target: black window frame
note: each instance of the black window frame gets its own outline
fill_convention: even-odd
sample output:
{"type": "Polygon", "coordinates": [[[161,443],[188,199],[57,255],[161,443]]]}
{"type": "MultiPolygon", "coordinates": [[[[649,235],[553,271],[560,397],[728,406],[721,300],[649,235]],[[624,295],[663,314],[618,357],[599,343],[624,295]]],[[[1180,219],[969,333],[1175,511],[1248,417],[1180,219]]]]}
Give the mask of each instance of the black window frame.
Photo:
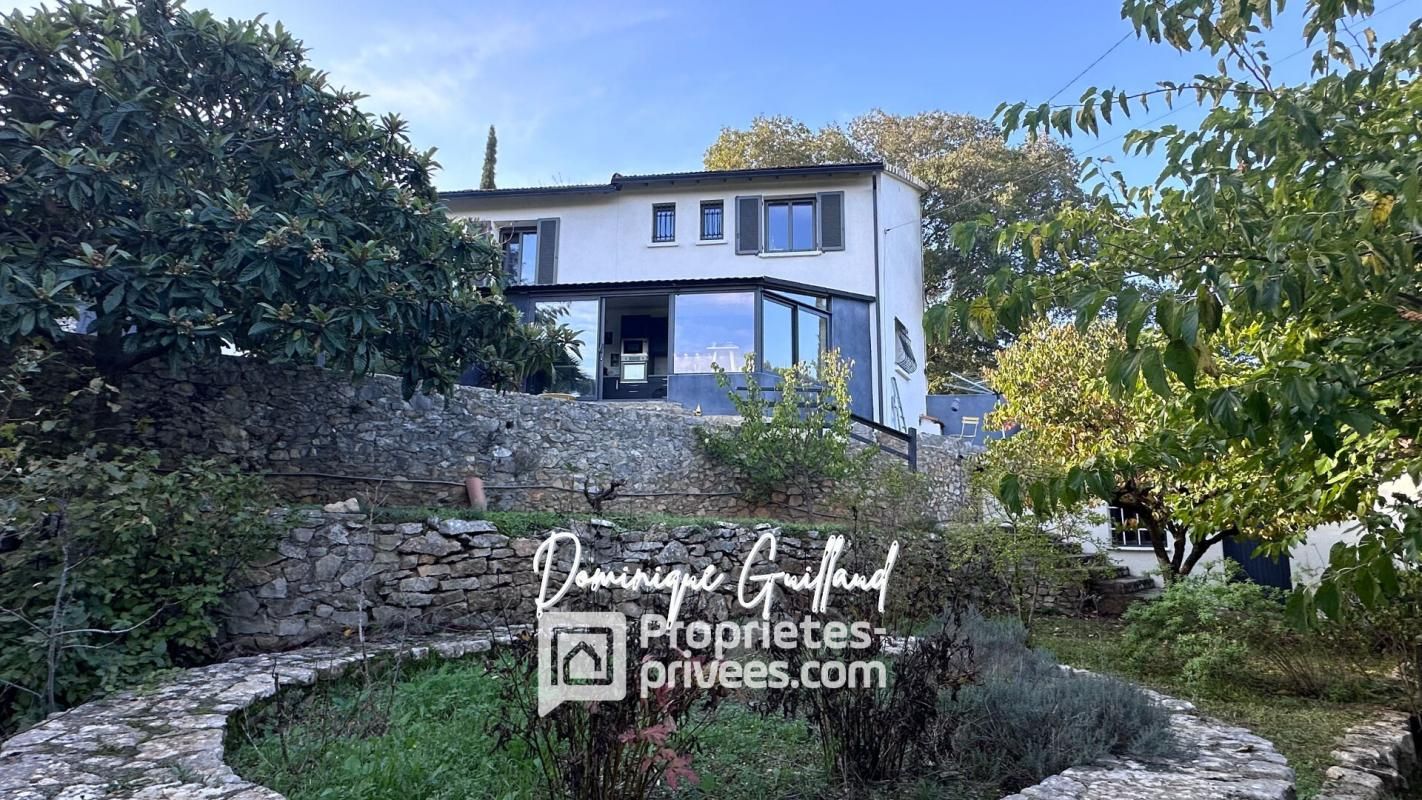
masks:
{"type": "Polygon", "coordinates": [[[817,376],[822,356],[831,349],[833,316],[828,306],[827,298],[822,298],[777,291],[773,289],[765,289],[760,294],[758,312],[759,339],[757,360],[761,370],[776,369],[765,362],[765,342],[764,309],[766,302],[790,308],[790,341],[791,367],[796,366],[805,361],[800,352],[800,337],[801,317],[807,315],[813,317],[816,325],[824,324],[824,335],[820,343],[820,350],[814,356],[817,376]],[[804,302],[806,299],[814,301],[814,305],[804,302]]]}
{"type": "Polygon", "coordinates": [[[761,253],[811,253],[820,251],[819,210],[819,201],[817,195],[767,198],[762,200],[762,214],[763,234],[761,253]],[[810,208],[811,232],[811,242],[809,248],[794,248],[795,232],[793,207],[797,204],[808,204],[810,208]],[[771,208],[784,205],[789,211],[787,222],[787,240],[788,246],[784,249],[771,249],[771,235],[770,218],[771,208]]]}
{"type": "Polygon", "coordinates": [[[658,203],[652,205],[652,244],[671,243],[676,241],[676,203],[658,203]],[[667,230],[663,231],[663,214],[667,223],[667,230]]]}
{"type": "Polygon", "coordinates": [[[725,221],[724,200],[710,200],[700,202],[699,225],[699,237],[701,241],[725,241],[725,221]],[[715,235],[708,234],[708,211],[715,211],[715,235]]]}
{"type": "Polygon", "coordinates": [[[1150,550],[1154,548],[1152,535],[1149,529],[1136,518],[1126,519],[1124,509],[1117,506],[1108,506],[1108,512],[1112,549],[1150,550]],[[1136,526],[1132,527],[1127,522],[1135,522],[1136,526]]]}

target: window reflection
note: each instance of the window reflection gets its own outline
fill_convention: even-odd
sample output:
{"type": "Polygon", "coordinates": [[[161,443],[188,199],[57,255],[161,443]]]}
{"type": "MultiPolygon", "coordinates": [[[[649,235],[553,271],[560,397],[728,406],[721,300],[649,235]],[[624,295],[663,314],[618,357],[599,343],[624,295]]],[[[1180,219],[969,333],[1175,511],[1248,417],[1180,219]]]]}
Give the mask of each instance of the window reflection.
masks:
{"type": "Polygon", "coordinates": [[[595,395],[598,357],[599,300],[575,300],[571,301],[541,302],[535,304],[535,315],[537,319],[565,325],[578,333],[579,350],[575,353],[571,348],[557,359],[552,377],[542,389],[547,392],[559,392],[581,397],[595,395]]]}
{"type": "Polygon", "coordinates": [[[729,371],[738,371],[755,348],[755,295],[750,292],[676,294],[673,326],[674,372],[679,374],[711,372],[713,364],[729,371]]]}
{"type": "Polygon", "coordinates": [[[827,348],[828,332],[828,318],[800,309],[798,313],[798,327],[797,350],[798,362],[806,364],[807,373],[817,378],[821,357],[827,348]]]}
{"type": "Polygon", "coordinates": [[[763,368],[768,370],[789,368],[795,363],[794,352],[794,310],[789,306],[765,299],[763,303],[762,333],[763,341],[763,368]]]}

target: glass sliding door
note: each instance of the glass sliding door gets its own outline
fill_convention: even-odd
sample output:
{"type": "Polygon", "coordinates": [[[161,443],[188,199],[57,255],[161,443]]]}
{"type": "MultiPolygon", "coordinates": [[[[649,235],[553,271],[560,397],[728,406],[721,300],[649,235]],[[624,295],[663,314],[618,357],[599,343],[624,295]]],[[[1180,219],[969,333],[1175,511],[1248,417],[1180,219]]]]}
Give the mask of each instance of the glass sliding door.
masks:
{"type": "Polygon", "coordinates": [[[673,327],[673,372],[677,374],[709,373],[715,365],[730,372],[739,371],[747,357],[755,354],[756,296],[753,291],[740,292],[679,294],[675,296],[673,327]]]}
{"type": "Polygon", "coordinates": [[[549,321],[569,327],[578,333],[576,349],[571,347],[557,359],[552,376],[545,376],[541,391],[564,393],[584,399],[595,399],[599,359],[600,300],[541,301],[535,304],[535,318],[541,321],[549,321]]]}

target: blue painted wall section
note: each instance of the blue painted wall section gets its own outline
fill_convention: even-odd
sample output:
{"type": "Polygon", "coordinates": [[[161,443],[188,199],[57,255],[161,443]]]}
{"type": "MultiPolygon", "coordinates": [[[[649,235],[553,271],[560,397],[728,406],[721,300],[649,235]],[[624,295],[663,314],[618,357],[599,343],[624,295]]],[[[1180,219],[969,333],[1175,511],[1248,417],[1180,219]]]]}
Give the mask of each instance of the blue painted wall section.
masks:
{"type": "Polygon", "coordinates": [[[873,328],[870,303],[845,298],[835,297],[831,302],[831,346],[839,350],[842,357],[852,361],[853,365],[848,386],[853,414],[873,420],[873,371],[874,366],[870,335],[873,328]]]}
{"type": "Polygon", "coordinates": [[[951,437],[958,437],[963,433],[963,417],[977,417],[980,421],[977,432],[969,439],[976,445],[983,446],[989,438],[999,439],[1014,432],[988,431],[986,417],[1001,402],[996,394],[952,394],[950,395],[929,395],[927,399],[927,413],[943,422],[943,435],[951,437]]]}

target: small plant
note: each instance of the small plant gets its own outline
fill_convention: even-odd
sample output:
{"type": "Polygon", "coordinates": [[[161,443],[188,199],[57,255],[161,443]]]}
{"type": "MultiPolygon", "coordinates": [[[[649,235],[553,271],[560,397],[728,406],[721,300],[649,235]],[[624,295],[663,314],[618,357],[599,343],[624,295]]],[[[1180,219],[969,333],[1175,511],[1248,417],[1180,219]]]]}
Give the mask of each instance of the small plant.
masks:
{"type": "Polygon", "coordinates": [[[866,471],[875,448],[857,448],[852,443],[848,382],[852,364],[831,350],[816,365],[802,364],[772,373],[776,383],[772,389],[761,385],[766,374],[757,370],[755,356],[748,357],[740,373],[743,392],[723,369],[715,367],[718,384],[726,391],[740,419],[737,426],[703,426],[697,429],[702,444],[713,458],[733,468],[744,483],[748,499],[761,502],[773,499],[777,493],[797,492],[810,504],[827,483],[842,483],[860,478],[866,471]]]}
{"type": "MultiPolygon", "coordinates": [[[[626,670],[627,690],[624,700],[587,703],[563,703],[543,717],[539,713],[537,693],[537,645],[526,633],[505,648],[490,666],[500,685],[498,710],[490,726],[500,748],[515,746],[534,756],[547,797],[569,800],[642,800],[661,784],[674,791],[680,784],[699,782],[691,762],[700,734],[721,700],[720,690],[670,683],[641,698],[636,668],[626,670]]],[[[636,633],[641,624],[630,620],[626,659],[630,668],[652,658],[672,667],[699,667],[702,661],[657,644],[643,647],[636,633]]]]}
{"type": "Polygon", "coordinates": [[[1080,556],[1079,542],[1083,537],[1080,528],[1069,518],[1054,520],[1050,526],[1029,515],[1003,525],[973,524],[958,526],[952,530],[948,558],[978,603],[986,609],[1012,613],[1030,634],[1038,615],[1049,602],[1080,591],[1089,574],[1080,556]]]}
{"type": "Polygon", "coordinates": [[[965,618],[961,635],[973,645],[980,680],[953,696],[943,697],[934,742],[940,763],[965,779],[1011,793],[1074,765],[1087,764],[1109,755],[1158,756],[1174,753],[1177,746],[1170,732],[1169,713],[1137,688],[1112,678],[1064,671],[1048,654],[1026,647],[1026,631],[1016,620],[985,620],[971,615],[965,618]]]}

